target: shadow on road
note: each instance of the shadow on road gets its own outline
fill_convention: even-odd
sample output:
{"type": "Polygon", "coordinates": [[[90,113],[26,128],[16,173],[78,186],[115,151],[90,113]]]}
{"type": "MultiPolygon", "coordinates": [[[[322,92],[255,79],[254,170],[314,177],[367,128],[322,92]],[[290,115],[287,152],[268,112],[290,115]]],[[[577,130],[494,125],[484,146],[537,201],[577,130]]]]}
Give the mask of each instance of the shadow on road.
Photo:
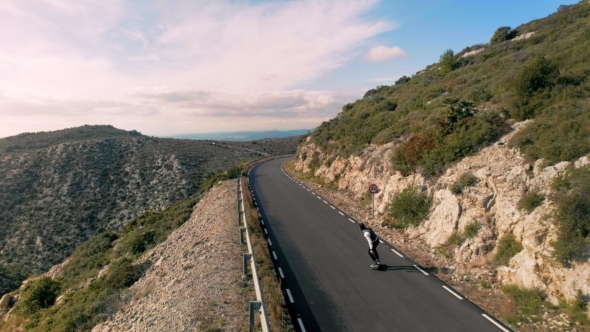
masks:
{"type": "Polygon", "coordinates": [[[383,272],[390,271],[403,271],[416,272],[420,272],[413,266],[389,266],[386,264],[381,264],[381,265],[378,270],[383,272]]]}

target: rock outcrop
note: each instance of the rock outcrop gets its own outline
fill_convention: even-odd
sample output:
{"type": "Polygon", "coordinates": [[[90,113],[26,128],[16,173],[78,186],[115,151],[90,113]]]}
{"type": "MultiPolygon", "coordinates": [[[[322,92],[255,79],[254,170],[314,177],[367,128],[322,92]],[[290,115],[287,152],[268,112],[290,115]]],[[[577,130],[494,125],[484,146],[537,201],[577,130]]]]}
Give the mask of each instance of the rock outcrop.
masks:
{"type": "MultiPolygon", "coordinates": [[[[467,274],[470,267],[490,260],[495,252],[489,252],[503,235],[511,233],[522,243],[524,249],[511,259],[509,265],[496,268],[498,281],[503,284],[514,284],[543,291],[551,302],[557,304],[560,299],[573,300],[578,290],[590,295],[590,259],[583,262],[575,262],[568,268],[556,263],[552,256],[551,242],[557,238],[557,230],[552,219],[556,206],[550,199],[545,199],[543,204],[530,213],[517,209],[518,202],[526,192],[536,191],[548,198],[553,180],[564,173],[570,162],[562,162],[552,166],[545,166],[543,159],[530,163],[515,149],[507,147],[507,143],[514,133],[526,126],[527,122],[514,123],[514,130],[492,146],[482,149],[479,154],[466,158],[451,166],[439,178],[426,178],[418,173],[405,177],[391,169],[390,162],[392,153],[400,143],[394,142],[379,146],[368,146],[361,156],[352,156],[347,159],[337,158],[329,165],[320,166],[315,172],[316,176],[333,183],[340,190],[352,193],[358,200],[368,195],[368,186],[374,182],[382,189],[375,197],[376,212],[383,220],[388,205],[396,194],[409,186],[421,188],[434,198],[434,205],[428,218],[417,227],[410,227],[405,234],[410,239],[420,238],[433,250],[447,243],[451,235],[463,232],[466,225],[475,223],[480,226],[476,236],[464,240],[452,253],[453,265],[467,274]],[[455,195],[448,189],[462,174],[469,172],[477,178],[476,184],[464,189],[463,194],[455,195]]],[[[315,152],[319,152],[320,162],[330,158],[309,140],[306,144],[300,146],[296,166],[297,171],[309,171],[310,156],[315,152]]],[[[588,164],[588,155],[572,163],[577,168],[588,164]]]]}

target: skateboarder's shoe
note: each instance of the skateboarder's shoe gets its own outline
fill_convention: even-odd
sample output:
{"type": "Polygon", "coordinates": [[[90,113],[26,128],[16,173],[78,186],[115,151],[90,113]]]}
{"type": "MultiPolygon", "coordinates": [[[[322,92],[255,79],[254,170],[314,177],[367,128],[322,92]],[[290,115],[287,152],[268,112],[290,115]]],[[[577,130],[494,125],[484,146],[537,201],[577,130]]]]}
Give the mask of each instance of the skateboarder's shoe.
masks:
{"type": "Polygon", "coordinates": [[[374,270],[378,270],[380,266],[379,264],[373,264],[369,266],[374,270]]]}

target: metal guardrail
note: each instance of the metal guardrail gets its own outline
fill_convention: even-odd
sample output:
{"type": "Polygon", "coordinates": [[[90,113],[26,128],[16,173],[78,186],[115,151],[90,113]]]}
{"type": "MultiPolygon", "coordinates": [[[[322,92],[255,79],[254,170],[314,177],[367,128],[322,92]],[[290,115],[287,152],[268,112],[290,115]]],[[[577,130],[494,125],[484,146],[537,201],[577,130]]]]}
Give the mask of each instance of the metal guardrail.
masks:
{"type": "MultiPolygon", "coordinates": [[[[270,326],[268,321],[268,317],[262,291],[262,288],[256,265],[256,263],[248,229],[247,218],[245,211],[242,189],[242,182],[241,182],[244,170],[251,164],[257,164],[268,160],[291,156],[292,154],[286,155],[272,156],[259,159],[246,163],[243,167],[238,178],[237,188],[238,200],[238,226],[240,226],[240,237],[243,244],[245,237],[248,249],[248,253],[243,254],[243,262],[244,276],[247,276],[247,269],[249,264],[252,272],[252,276],[256,295],[256,301],[250,301],[249,306],[249,321],[250,331],[253,331],[254,323],[254,315],[255,311],[259,311],[262,328],[262,332],[270,332],[270,326]]],[[[247,175],[249,176],[250,169],[247,175]]]]}

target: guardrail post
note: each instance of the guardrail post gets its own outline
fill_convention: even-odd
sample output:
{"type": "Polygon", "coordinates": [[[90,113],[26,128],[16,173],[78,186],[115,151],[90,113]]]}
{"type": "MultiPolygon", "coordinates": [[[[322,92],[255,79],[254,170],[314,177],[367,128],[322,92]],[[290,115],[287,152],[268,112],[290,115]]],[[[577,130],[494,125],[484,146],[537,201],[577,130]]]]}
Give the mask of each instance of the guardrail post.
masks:
{"type": "Polygon", "coordinates": [[[246,244],[245,235],[246,231],[246,227],[241,227],[240,230],[240,239],[242,244],[246,244]]]}
{"type": "Polygon", "coordinates": [[[242,214],[245,212],[241,210],[239,210],[238,213],[238,226],[242,225],[241,224],[242,214]]]}
{"type": "Polygon", "coordinates": [[[250,301],[249,304],[249,330],[250,332],[254,331],[254,314],[260,310],[261,306],[261,302],[257,301],[250,301]]]}
{"type": "Polygon", "coordinates": [[[243,254],[243,269],[244,279],[247,279],[248,271],[248,265],[250,262],[252,258],[252,254],[248,253],[244,253],[246,254],[243,254]]]}

